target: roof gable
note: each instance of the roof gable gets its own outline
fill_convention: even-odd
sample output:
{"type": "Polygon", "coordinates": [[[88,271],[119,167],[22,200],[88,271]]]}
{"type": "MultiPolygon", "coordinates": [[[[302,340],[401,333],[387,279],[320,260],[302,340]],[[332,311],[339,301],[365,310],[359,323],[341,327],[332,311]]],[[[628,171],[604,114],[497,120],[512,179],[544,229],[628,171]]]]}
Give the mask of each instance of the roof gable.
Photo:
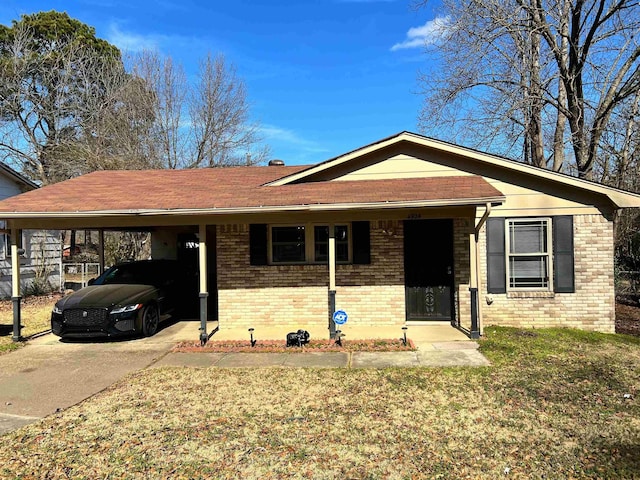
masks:
{"type": "Polygon", "coordinates": [[[0,162],[0,173],[6,178],[17,185],[23,192],[39,188],[39,186],[4,163],[0,162]]]}
{"type": "Polygon", "coordinates": [[[371,168],[375,163],[388,159],[392,156],[411,152],[416,158],[425,157],[425,152],[437,162],[439,157],[455,158],[456,162],[449,161],[448,170],[458,170],[457,173],[440,173],[440,175],[481,174],[486,173],[491,176],[490,171],[499,172],[498,176],[508,174],[518,182],[529,185],[542,182],[546,182],[606,198],[617,208],[628,207],[640,207],[640,195],[571,176],[566,174],[551,171],[512,160],[407,132],[403,132],[392,136],[279,179],[268,184],[274,186],[318,181],[337,180],[359,169],[371,168]],[[474,166],[467,171],[461,166],[465,164],[474,166]]]}

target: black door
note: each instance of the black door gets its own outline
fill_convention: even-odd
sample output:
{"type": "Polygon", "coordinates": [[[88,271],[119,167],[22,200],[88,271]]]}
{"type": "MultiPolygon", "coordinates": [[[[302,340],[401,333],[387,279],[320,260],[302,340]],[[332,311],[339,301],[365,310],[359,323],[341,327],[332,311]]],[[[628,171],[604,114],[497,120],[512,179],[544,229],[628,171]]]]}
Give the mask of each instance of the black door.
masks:
{"type": "MultiPolygon", "coordinates": [[[[199,276],[199,241],[198,236],[194,233],[177,234],[177,259],[187,271],[189,298],[185,300],[185,317],[194,318],[199,318],[199,276]]],[[[207,274],[208,291],[207,308],[208,320],[217,320],[218,316],[216,254],[216,233],[215,226],[207,226],[207,274]]]]}
{"type": "Polygon", "coordinates": [[[451,219],[435,219],[431,220],[408,220],[404,222],[404,255],[406,306],[406,312],[407,320],[453,320],[453,223],[451,219]]]}

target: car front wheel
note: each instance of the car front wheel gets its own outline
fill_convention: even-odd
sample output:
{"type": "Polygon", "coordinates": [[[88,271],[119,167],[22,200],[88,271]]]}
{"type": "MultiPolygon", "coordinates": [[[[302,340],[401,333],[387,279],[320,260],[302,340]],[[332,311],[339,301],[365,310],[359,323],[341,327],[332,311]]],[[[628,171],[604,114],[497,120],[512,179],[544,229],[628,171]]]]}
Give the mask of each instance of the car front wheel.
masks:
{"type": "Polygon", "coordinates": [[[149,337],[155,334],[158,328],[159,320],[158,310],[156,306],[152,304],[145,307],[142,318],[142,332],[144,336],[149,337]]]}

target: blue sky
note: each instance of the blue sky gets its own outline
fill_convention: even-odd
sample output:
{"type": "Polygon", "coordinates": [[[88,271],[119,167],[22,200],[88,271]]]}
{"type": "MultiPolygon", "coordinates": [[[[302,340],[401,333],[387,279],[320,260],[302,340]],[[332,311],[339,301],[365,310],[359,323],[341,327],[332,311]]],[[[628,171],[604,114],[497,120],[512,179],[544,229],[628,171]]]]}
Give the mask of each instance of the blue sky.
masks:
{"type": "Polygon", "coordinates": [[[67,12],[70,16],[96,28],[96,34],[126,51],[150,48],[171,56],[184,65],[187,74],[195,74],[199,60],[208,52],[223,53],[246,83],[254,119],[261,123],[266,142],[271,146],[273,158],[283,159],[288,164],[304,164],[320,162],[403,130],[416,131],[421,99],[417,77],[418,69],[425,69],[424,43],[432,38],[438,3],[433,1],[420,10],[411,9],[410,0],[296,0],[292,1],[202,0],[89,0],[45,1],[1,0],[0,5],[0,23],[7,25],[22,14],[52,9],[67,12]]]}

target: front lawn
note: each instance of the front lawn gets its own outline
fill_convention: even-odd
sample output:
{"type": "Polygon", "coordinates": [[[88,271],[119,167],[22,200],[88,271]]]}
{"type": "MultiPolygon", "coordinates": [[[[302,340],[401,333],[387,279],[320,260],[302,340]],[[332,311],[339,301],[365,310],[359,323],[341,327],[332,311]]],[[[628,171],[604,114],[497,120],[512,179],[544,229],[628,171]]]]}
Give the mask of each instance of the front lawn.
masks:
{"type": "Polygon", "coordinates": [[[640,338],[587,333],[571,330],[525,330],[490,328],[481,348],[494,365],[480,368],[348,369],[216,369],[166,368],[145,370],[129,377],[79,405],[2,437],[0,452],[0,477],[51,478],[519,478],[631,478],[640,476],[640,338]]]}
{"type": "MultiPolygon", "coordinates": [[[[51,311],[56,302],[60,297],[59,293],[49,295],[26,297],[22,299],[21,310],[22,323],[23,327],[21,333],[23,337],[26,337],[49,330],[51,327],[50,323],[51,311]]],[[[0,354],[20,347],[22,343],[16,343],[12,341],[13,326],[13,305],[11,300],[0,300],[0,354]]]]}

